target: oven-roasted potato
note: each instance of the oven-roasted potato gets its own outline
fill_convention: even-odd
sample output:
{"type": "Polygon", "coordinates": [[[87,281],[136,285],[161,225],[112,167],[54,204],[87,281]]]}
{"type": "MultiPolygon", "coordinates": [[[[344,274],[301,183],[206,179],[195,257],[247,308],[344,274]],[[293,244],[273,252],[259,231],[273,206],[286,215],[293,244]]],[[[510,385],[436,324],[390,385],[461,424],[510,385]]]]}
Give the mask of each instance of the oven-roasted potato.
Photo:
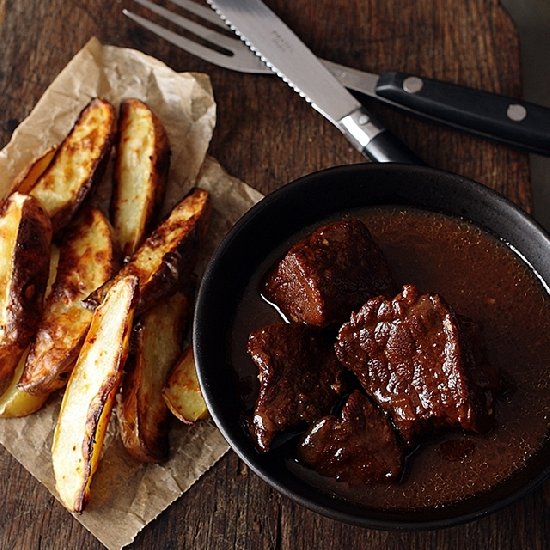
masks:
{"type": "Polygon", "coordinates": [[[48,394],[42,394],[32,395],[18,388],[17,384],[22,374],[28,350],[26,350],[19,361],[11,381],[7,388],[0,397],[0,417],[8,418],[25,416],[31,414],[40,409],[48,398],[48,394]]]}
{"type": "Polygon", "coordinates": [[[97,467],[106,431],[128,351],[128,343],[133,321],[134,307],[138,292],[138,279],[131,274],[117,280],[95,311],[84,343],[66,388],[54,434],[52,449],[52,458],[56,487],[61,501],[72,512],[81,512],[89,498],[91,481],[97,467]]]}
{"type": "MultiPolygon", "coordinates": [[[[29,415],[41,408],[47,399],[49,394],[42,394],[32,395],[22,390],[18,387],[18,383],[23,373],[25,362],[29,351],[28,347],[23,353],[19,361],[11,381],[4,393],[0,395],[0,417],[19,417],[29,415]]],[[[45,296],[46,300],[51,290],[55,278],[59,256],[59,248],[52,243],[50,257],[48,281],[45,296]]]]}
{"type": "Polygon", "coordinates": [[[111,218],[116,238],[124,257],[130,257],[142,242],[147,232],[151,230],[164,199],[165,189],[170,163],[170,147],[165,130],[161,122],[146,104],[137,99],[129,99],[121,103],[119,116],[113,191],[111,206],[111,218]]]}
{"type": "Polygon", "coordinates": [[[31,196],[14,193],[0,205],[0,265],[0,305],[0,394],[4,392],[11,381],[18,362],[34,334],[42,312],[44,296],[48,281],[50,250],[52,232],[49,218],[36,200],[31,196]]]}
{"type": "Polygon", "coordinates": [[[117,410],[122,440],[125,447],[133,457],[143,462],[158,462],[167,458],[169,453],[168,434],[171,415],[162,395],[162,390],[166,382],[168,374],[181,354],[184,329],[189,323],[191,315],[191,302],[182,294],[178,293],[145,312],[137,324],[134,334],[134,340],[122,384],[122,399],[117,410]]]}
{"type": "Polygon", "coordinates": [[[28,194],[37,182],[38,178],[42,175],[54,156],[56,149],[55,147],[50,147],[40,155],[31,161],[29,165],[17,176],[12,183],[12,189],[22,194],[28,194]]]}
{"type": "Polygon", "coordinates": [[[190,277],[194,264],[197,247],[206,230],[210,209],[210,201],[208,191],[200,189],[195,189],[173,208],[168,218],[150,235],[113,279],[92,293],[86,300],[87,304],[93,308],[100,302],[107,291],[115,282],[130,273],[139,276],[140,290],[140,300],[136,312],[141,313],[165,297],[175,292],[190,277]]]}
{"type": "Polygon", "coordinates": [[[38,394],[49,393],[64,386],[76,359],[92,317],[92,313],[82,302],[91,292],[103,284],[112,276],[116,262],[113,248],[112,231],[110,225],[100,210],[86,206],[67,229],[67,236],[60,249],[60,256],[55,281],[45,304],[44,311],[28,356],[23,374],[19,383],[19,388],[29,393],[38,394]]]}
{"type": "Polygon", "coordinates": [[[100,179],[106,166],[115,132],[116,115],[114,107],[106,100],[95,98],[84,109],[70,132],[57,149],[53,158],[30,192],[40,203],[51,218],[54,234],[67,225],[85,198],[94,183],[100,179]]]}
{"type": "Polygon", "coordinates": [[[169,375],[167,383],[162,392],[166,403],[173,414],[182,422],[189,424],[207,417],[208,413],[206,404],[202,396],[197,376],[192,346],[188,346],[178,362],[174,367],[169,375]]]}

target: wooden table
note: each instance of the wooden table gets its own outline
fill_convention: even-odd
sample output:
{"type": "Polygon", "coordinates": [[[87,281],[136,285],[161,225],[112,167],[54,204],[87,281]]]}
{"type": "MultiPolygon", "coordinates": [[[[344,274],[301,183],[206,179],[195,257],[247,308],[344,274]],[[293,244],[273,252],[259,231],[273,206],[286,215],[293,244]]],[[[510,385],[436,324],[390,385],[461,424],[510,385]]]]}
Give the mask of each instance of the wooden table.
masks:
{"type": "MultiPolygon", "coordinates": [[[[7,143],[14,128],[28,113],[51,81],[92,34],[106,43],[137,48],[169,63],[177,71],[203,71],[211,75],[218,108],[218,121],[210,151],[230,172],[265,193],[296,177],[321,168],[363,161],[342,136],[278,79],[233,73],[203,62],[137,28],[120,14],[123,7],[135,7],[125,0],[0,0],[2,51],[0,59],[0,145],[7,143]]],[[[541,549],[550,547],[550,482],[516,504],[476,522],[440,531],[422,532],[381,532],[352,527],[317,515],[277,494],[251,472],[231,452],[182,497],[138,536],[133,548],[245,549],[400,548],[512,548],[541,549]]],[[[375,70],[404,70],[512,95],[520,95],[518,44],[513,24],[496,0],[272,0],[267,3],[290,25],[317,54],[355,67],[375,70]]],[[[497,189],[529,211],[531,198],[527,157],[523,153],[413,119],[378,106],[372,106],[382,119],[430,165],[464,174],[497,189]]],[[[101,548],[100,544],[75,520],[4,449],[0,449],[0,492],[3,496],[0,530],[0,548],[101,548]]]]}

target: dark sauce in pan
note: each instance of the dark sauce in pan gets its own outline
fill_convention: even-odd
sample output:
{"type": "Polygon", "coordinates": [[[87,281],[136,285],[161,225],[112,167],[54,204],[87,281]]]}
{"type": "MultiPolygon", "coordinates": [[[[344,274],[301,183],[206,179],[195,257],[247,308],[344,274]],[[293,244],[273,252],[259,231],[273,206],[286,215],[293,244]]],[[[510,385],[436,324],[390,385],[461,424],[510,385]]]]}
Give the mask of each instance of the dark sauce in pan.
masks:
{"type": "MultiPolygon", "coordinates": [[[[364,506],[388,509],[414,509],[446,505],[487,490],[508,477],[542,446],[550,430],[550,298],[548,290],[522,260],[508,246],[469,223],[442,215],[408,208],[384,207],[356,211],[351,215],[362,218],[386,256],[398,283],[414,283],[423,291],[440,293],[455,310],[481,324],[490,363],[499,367],[513,384],[513,391],[496,403],[496,426],[489,434],[479,435],[452,432],[427,441],[409,456],[404,479],[399,483],[385,483],[354,487],[320,476],[297,463],[291,451],[287,460],[288,468],[311,484],[364,506]]],[[[282,320],[276,310],[262,300],[260,293],[262,276],[290,246],[290,241],[267,258],[247,287],[233,323],[231,358],[239,380],[244,410],[249,412],[253,408],[258,388],[256,368],[246,353],[247,334],[263,325],[282,320]]],[[[314,228],[308,228],[297,240],[314,228]]]]}

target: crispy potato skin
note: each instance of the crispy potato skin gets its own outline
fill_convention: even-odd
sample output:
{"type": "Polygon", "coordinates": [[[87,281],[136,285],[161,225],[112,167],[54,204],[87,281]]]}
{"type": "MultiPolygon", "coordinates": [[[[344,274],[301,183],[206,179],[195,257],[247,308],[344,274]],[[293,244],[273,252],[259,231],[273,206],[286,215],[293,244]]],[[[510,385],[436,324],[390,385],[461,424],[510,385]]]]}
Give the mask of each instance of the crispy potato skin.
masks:
{"type": "Polygon", "coordinates": [[[181,421],[187,424],[191,424],[199,420],[207,418],[208,414],[208,410],[205,402],[202,396],[197,376],[192,346],[190,345],[186,349],[181,357],[170,373],[167,383],[162,392],[166,403],[173,414],[181,421]]]}
{"type": "Polygon", "coordinates": [[[50,147],[39,156],[32,160],[26,168],[16,177],[12,183],[12,189],[22,194],[28,194],[34,186],[39,178],[44,172],[50,163],[55,153],[56,149],[55,147],[50,147]]]}
{"type": "Polygon", "coordinates": [[[0,234],[3,238],[2,247],[3,262],[0,268],[0,286],[3,291],[0,296],[0,394],[4,392],[11,381],[18,362],[34,334],[42,313],[44,296],[48,281],[50,250],[52,232],[49,218],[36,200],[30,196],[14,193],[3,203],[0,213],[0,234]]]}
{"type": "Polygon", "coordinates": [[[103,214],[97,208],[85,207],[67,230],[67,236],[60,248],[60,256],[55,280],[45,305],[44,311],[19,384],[20,389],[33,394],[50,393],[64,386],[76,359],[92,317],[92,312],[82,304],[82,300],[111,277],[117,264],[110,225],[103,214]]]}
{"type": "Polygon", "coordinates": [[[59,146],[53,158],[30,192],[40,203],[51,218],[53,230],[55,234],[68,224],[94,184],[101,178],[108,161],[113,140],[115,135],[116,115],[114,107],[107,100],[95,98],[83,109],[71,131],[59,146]]]}
{"type": "Polygon", "coordinates": [[[156,221],[164,198],[171,154],[169,142],[164,127],[158,118],[145,103],[137,99],[128,99],[121,104],[119,116],[113,191],[111,206],[111,217],[116,237],[124,257],[130,257],[141,243],[156,221]]]}
{"type": "Polygon", "coordinates": [[[137,309],[139,315],[189,282],[194,264],[198,246],[202,240],[206,231],[211,207],[209,192],[198,188],[193,190],[179,203],[174,207],[168,217],[144,242],[114,278],[89,296],[85,301],[91,308],[95,307],[114,282],[130,273],[138,276],[140,284],[140,299],[137,309]]]}
{"type": "Polygon", "coordinates": [[[123,444],[132,456],[141,462],[159,462],[166,459],[169,453],[168,434],[171,415],[161,393],[169,372],[176,362],[181,353],[184,330],[190,323],[192,313],[190,300],[178,293],[144,313],[139,321],[134,334],[133,352],[126,363],[126,372],[122,385],[122,399],[117,412],[123,444]]]}
{"type": "Polygon", "coordinates": [[[90,327],[65,392],[54,434],[52,449],[52,460],[57,490],[63,504],[72,512],[81,512],[89,499],[91,481],[97,467],[109,419],[122,376],[123,367],[128,353],[128,347],[138,289],[138,278],[129,274],[111,287],[104,300],[94,312],[90,327]]]}

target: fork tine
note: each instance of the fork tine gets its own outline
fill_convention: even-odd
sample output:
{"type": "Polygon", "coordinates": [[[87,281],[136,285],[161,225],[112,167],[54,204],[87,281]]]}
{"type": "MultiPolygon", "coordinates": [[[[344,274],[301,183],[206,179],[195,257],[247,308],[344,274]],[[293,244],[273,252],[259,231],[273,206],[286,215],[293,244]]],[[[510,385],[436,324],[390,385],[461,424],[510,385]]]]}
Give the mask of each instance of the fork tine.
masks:
{"type": "Polygon", "coordinates": [[[188,52],[209,62],[225,68],[245,73],[270,73],[269,69],[258,59],[254,57],[249,59],[251,62],[247,64],[240,62],[237,64],[233,56],[221,53],[210,48],[188,39],[169,30],[128,10],[123,9],[123,14],[136,23],[152,32],[161,38],[188,52]]]}
{"type": "MultiPolygon", "coordinates": [[[[160,16],[203,39],[215,45],[226,49],[232,52],[236,47],[238,48],[243,43],[237,38],[230,37],[189,20],[161,6],[155,4],[147,0],[133,0],[137,3],[145,7],[160,16]]],[[[180,6],[184,3],[180,1],[173,1],[173,3],[180,6]]],[[[189,10],[196,14],[197,10],[193,11],[194,8],[189,10]]],[[[196,4],[194,7],[201,7],[196,4]]],[[[210,10],[215,15],[215,11],[210,10]]]]}
{"type": "Polygon", "coordinates": [[[222,20],[214,10],[209,7],[202,6],[191,0],[168,0],[172,3],[184,9],[189,12],[194,14],[207,21],[222,28],[227,30],[228,28],[227,24],[222,20]]]}
{"type": "Polygon", "coordinates": [[[226,55],[201,45],[177,34],[159,25],[128,10],[123,9],[123,14],[132,20],[136,23],[152,32],[161,38],[173,44],[182,49],[186,50],[195,55],[213,63],[229,68],[232,68],[230,57],[226,55]]]}

